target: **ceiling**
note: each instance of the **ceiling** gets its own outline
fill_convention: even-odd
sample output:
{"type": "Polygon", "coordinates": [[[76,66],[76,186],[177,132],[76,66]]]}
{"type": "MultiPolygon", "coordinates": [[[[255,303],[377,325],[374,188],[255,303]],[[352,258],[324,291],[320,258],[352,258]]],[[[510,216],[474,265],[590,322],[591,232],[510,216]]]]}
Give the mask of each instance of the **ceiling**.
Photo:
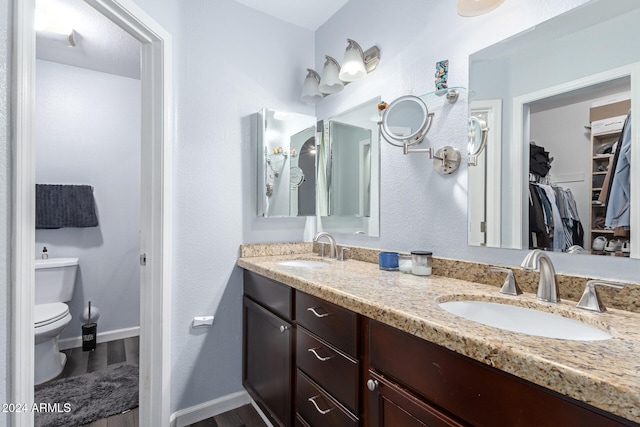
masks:
{"type": "MultiPolygon", "coordinates": [[[[68,47],[59,42],[50,40],[37,33],[36,58],[50,61],[138,79],[140,78],[140,43],[82,0],[37,0],[37,8],[51,18],[58,16],[64,20],[64,25],[76,30],[77,47],[68,47]]],[[[282,20],[314,31],[346,4],[349,0],[235,0],[237,2],[282,20]]]]}
{"type": "Polygon", "coordinates": [[[36,39],[36,58],[128,77],[140,79],[140,43],[127,33],[82,0],[38,0],[37,4],[38,10],[43,10],[53,25],[56,16],[61,17],[64,21],[63,25],[73,28],[76,32],[77,47],[70,47],[44,37],[38,31],[36,39]]]}
{"type": "Polygon", "coordinates": [[[326,21],[348,2],[348,0],[234,0],[239,3],[285,21],[313,31],[317,30],[326,21]]]}

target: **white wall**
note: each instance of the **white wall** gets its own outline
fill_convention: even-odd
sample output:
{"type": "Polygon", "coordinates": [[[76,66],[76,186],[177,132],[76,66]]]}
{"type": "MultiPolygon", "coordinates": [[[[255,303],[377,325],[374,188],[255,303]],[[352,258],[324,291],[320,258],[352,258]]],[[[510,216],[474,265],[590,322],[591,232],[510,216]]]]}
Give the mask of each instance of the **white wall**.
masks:
{"type": "MultiPolygon", "coordinates": [[[[283,22],[229,0],[192,0],[188,2],[174,0],[179,5],[180,27],[175,42],[177,135],[174,162],[175,172],[174,193],[174,276],[172,302],[172,412],[241,390],[242,283],[241,270],[235,266],[239,245],[248,242],[302,240],[305,218],[257,218],[256,213],[256,114],[262,107],[313,115],[313,107],[302,103],[299,98],[307,67],[313,65],[314,37],[312,32],[283,22]],[[192,316],[215,314],[214,326],[210,329],[191,330],[192,316]]],[[[155,10],[157,2],[151,2],[149,10],[155,10]]]]}
{"type": "Polygon", "coordinates": [[[101,315],[98,324],[98,334],[139,326],[139,311],[140,157],[141,113],[140,80],[84,69],[42,60],[36,62],[36,111],[35,122],[36,182],[40,184],[72,184],[93,186],[99,223],[98,227],[36,230],[35,257],[40,257],[43,246],[47,246],[49,257],[78,257],[80,261],[73,298],[69,305],[73,319],[60,338],[80,337],[82,321],[80,317],[89,300],[100,310],[101,315]]]}
{"type": "MultiPolygon", "coordinates": [[[[9,330],[10,298],[10,254],[9,250],[10,236],[10,217],[11,207],[10,196],[11,192],[10,163],[9,90],[9,45],[8,41],[10,8],[7,0],[0,0],[0,402],[8,402],[7,398],[9,394],[7,378],[10,367],[9,355],[10,337],[9,330]]],[[[0,426],[8,425],[8,414],[0,413],[0,426]]]]}

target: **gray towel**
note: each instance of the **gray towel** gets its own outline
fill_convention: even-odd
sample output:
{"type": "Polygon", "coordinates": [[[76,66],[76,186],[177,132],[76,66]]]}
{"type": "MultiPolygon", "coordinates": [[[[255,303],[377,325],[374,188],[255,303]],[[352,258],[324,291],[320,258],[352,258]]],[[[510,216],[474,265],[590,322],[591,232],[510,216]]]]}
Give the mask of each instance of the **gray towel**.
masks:
{"type": "Polygon", "coordinates": [[[54,185],[36,184],[36,229],[55,229],[65,227],[94,227],[98,226],[98,222],[96,214],[95,203],[91,186],[87,185],[54,185]]]}

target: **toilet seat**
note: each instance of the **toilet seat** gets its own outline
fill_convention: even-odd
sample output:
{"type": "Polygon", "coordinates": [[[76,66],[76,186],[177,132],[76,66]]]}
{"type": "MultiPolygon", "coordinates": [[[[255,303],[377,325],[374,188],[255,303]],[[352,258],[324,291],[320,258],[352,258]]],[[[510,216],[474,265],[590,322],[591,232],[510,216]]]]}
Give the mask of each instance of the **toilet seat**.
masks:
{"type": "Polygon", "coordinates": [[[34,324],[35,328],[42,327],[51,324],[60,320],[67,316],[69,313],[69,308],[66,303],[58,302],[53,303],[39,304],[35,305],[34,312],[34,324]]]}

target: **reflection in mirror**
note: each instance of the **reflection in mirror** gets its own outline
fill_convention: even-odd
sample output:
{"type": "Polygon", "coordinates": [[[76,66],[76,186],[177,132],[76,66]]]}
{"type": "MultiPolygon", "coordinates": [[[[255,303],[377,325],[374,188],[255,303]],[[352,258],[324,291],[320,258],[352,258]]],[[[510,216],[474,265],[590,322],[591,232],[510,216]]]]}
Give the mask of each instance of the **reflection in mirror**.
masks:
{"type": "Polygon", "coordinates": [[[258,116],[258,215],[268,217],[281,217],[314,216],[316,212],[316,198],[315,193],[316,181],[316,119],[312,116],[262,109],[258,116]]]}
{"type": "Polygon", "coordinates": [[[485,150],[476,149],[479,153],[475,155],[474,162],[469,161],[468,174],[469,189],[468,194],[468,241],[470,245],[481,246],[499,246],[501,226],[500,213],[500,191],[487,191],[487,187],[500,189],[502,140],[501,136],[502,120],[502,100],[486,100],[470,102],[470,117],[477,119],[479,124],[483,123],[488,132],[484,132],[485,144],[485,150]]]}
{"type": "Polygon", "coordinates": [[[319,213],[321,217],[322,229],[333,234],[362,234],[370,236],[379,236],[379,200],[380,154],[379,134],[377,121],[379,117],[377,108],[381,98],[377,97],[358,106],[325,121],[323,138],[320,148],[318,171],[318,193],[319,213]]]}
{"type": "MultiPolygon", "coordinates": [[[[470,109],[478,102],[501,99],[503,108],[501,164],[498,168],[485,167],[485,181],[475,179],[469,167],[469,244],[511,248],[541,247],[548,250],[565,251],[577,244],[586,250],[571,252],[640,257],[639,245],[631,244],[640,240],[640,215],[632,216],[627,231],[604,225],[608,201],[605,180],[615,179],[614,144],[621,136],[623,129],[607,127],[624,121],[630,105],[639,105],[634,100],[640,67],[640,50],[628,48],[624,41],[637,40],[640,3],[632,0],[615,1],[594,0],[518,35],[470,55],[469,89],[475,93],[470,109]],[[500,229],[499,238],[490,243],[488,238],[471,238],[478,221],[473,218],[483,218],[485,231],[500,229]],[[488,208],[490,200],[499,200],[499,214],[492,218],[475,210],[488,208]],[[604,239],[610,251],[597,250],[604,239]],[[612,148],[604,159],[598,150],[612,148]],[[502,171],[502,179],[494,179],[497,171],[502,171]],[[541,204],[535,204],[535,196],[541,204]]],[[[638,203],[638,162],[631,159],[638,150],[632,150],[629,158],[631,179],[628,202],[631,212],[638,203]]],[[[639,114],[632,114],[630,128],[640,128],[639,114]]],[[[489,150],[494,126],[489,123],[489,150]]],[[[636,138],[631,133],[630,146],[637,146],[636,138]]],[[[491,161],[492,152],[486,152],[485,162],[491,161]]]]}
{"type": "Polygon", "coordinates": [[[477,166],[478,157],[482,154],[486,144],[489,130],[487,126],[486,121],[482,114],[473,114],[473,111],[468,122],[468,157],[469,155],[468,164],[471,166],[477,166]]]}

